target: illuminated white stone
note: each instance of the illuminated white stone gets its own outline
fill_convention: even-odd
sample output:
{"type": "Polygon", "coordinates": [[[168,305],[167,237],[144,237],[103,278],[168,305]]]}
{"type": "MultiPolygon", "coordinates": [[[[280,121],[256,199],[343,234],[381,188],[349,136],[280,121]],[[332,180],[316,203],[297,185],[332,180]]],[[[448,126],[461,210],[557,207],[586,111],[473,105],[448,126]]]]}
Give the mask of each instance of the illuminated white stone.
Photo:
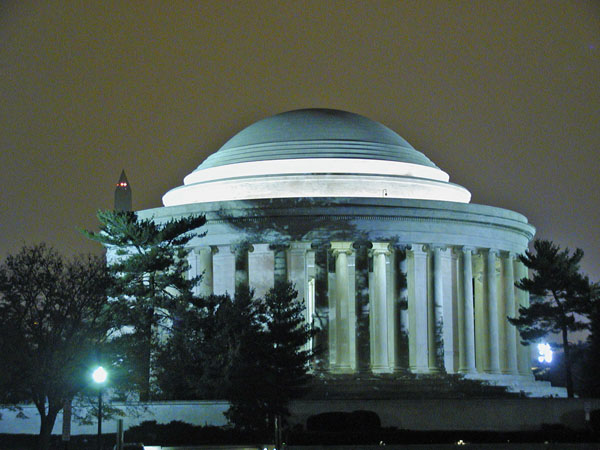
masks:
{"type": "Polygon", "coordinates": [[[395,161],[363,159],[323,158],[308,158],[304,159],[289,159],[258,161],[220,166],[195,171],[185,177],[184,181],[185,185],[208,181],[220,180],[230,178],[245,177],[265,175],[334,173],[339,174],[359,174],[390,175],[431,179],[446,181],[450,180],[448,174],[439,169],[421,165],[395,161]]]}
{"type": "Polygon", "coordinates": [[[184,186],[173,189],[163,196],[163,205],[168,206],[208,202],[275,198],[326,197],[398,198],[447,201],[469,203],[471,195],[467,189],[448,182],[448,175],[439,169],[407,163],[373,160],[316,158],[303,160],[299,159],[291,160],[263,161],[228,165],[196,171],[186,177],[184,186]]]}

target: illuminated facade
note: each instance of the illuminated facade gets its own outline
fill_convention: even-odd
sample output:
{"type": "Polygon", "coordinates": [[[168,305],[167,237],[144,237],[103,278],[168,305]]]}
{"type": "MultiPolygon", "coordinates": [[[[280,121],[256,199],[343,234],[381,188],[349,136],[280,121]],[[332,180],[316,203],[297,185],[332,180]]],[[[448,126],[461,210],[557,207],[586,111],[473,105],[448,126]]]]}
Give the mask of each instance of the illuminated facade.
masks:
{"type": "Polygon", "coordinates": [[[327,374],[459,373],[537,395],[562,395],[563,391],[532,380],[530,349],[520,345],[517,331],[505,318],[516,315],[520,305],[528,305],[528,295],[514,287],[514,281],[528,274],[518,259],[535,233],[525,217],[509,210],[469,203],[471,194],[463,187],[450,183],[448,175],[394,132],[384,126],[359,115],[333,110],[312,109],[287,112],[259,121],[238,133],[185,178],[184,185],[164,194],[164,207],[140,212],[141,216],[162,220],[192,214],[207,215],[206,236],[191,243],[190,264],[193,275],[204,274],[197,291],[201,294],[233,292],[242,283],[250,285],[260,297],[277,279],[290,279],[307,305],[307,320],[320,330],[313,344],[324,350],[315,367],[327,374]]]}

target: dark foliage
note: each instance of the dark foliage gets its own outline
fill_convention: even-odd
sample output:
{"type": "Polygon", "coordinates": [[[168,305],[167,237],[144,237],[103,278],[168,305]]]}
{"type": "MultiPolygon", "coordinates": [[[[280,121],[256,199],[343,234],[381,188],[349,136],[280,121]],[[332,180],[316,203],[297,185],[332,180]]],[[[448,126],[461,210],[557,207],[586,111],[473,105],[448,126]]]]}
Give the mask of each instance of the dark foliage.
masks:
{"type": "Polygon", "coordinates": [[[111,284],[104,260],[90,256],[66,260],[54,250],[42,244],[31,247],[23,247],[18,254],[8,256],[0,267],[0,365],[0,402],[11,404],[22,402],[33,402],[37,407],[41,420],[38,448],[48,448],[50,434],[57,415],[64,404],[89,385],[91,369],[97,360],[98,351],[106,341],[112,318],[110,307],[106,300],[106,287],[111,284]]]}
{"type": "Polygon", "coordinates": [[[233,300],[227,295],[209,297],[199,302],[191,303],[188,308],[180,313],[177,324],[158,354],[157,361],[157,373],[158,381],[163,397],[170,399],[218,399],[229,398],[233,383],[240,377],[253,375],[257,351],[262,342],[261,331],[264,320],[264,309],[261,302],[253,300],[252,291],[240,287],[233,300]]]}
{"type": "Polygon", "coordinates": [[[259,317],[259,327],[251,331],[250,342],[243,337],[238,356],[233,362],[227,399],[232,403],[227,413],[228,419],[239,429],[251,431],[266,431],[272,428],[275,414],[284,417],[288,415],[287,405],[290,400],[301,395],[309,379],[307,367],[313,353],[306,347],[313,333],[306,323],[303,302],[296,300],[297,292],[289,282],[276,282],[274,287],[266,293],[259,317]]]}
{"type": "Polygon", "coordinates": [[[197,230],[207,222],[203,216],[179,218],[160,223],[151,219],[139,219],[135,212],[125,211],[98,211],[98,217],[101,224],[99,232],[83,232],[90,238],[107,246],[109,270],[115,276],[110,294],[118,310],[116,327],[124,331],[121,337],[113,341],[113,346],[119,346],[122,354],[120,371],[125,374],[144,401],[151,397],[150,375],[152,363],[156,350],[158,336],[164,328],[168,329],[175,323],[178,312],[186,308],[192,300],[192,289],[200,279],[188,276],[187,255],[190,249],[184,246],[194,237],[202,236],[197,230]]]}
{"type": "Polygon", "coordinates": [[[296,299],[297,293],[288,282],[279,282],[261,299],[254,298],[252,290],[242,285],[238,287],[233,301],[228,295],[208,297],[197,304],[192,304],[179,315],[178,322],[158,355],[157,374],[159,386],[165,398],[190,399],[225,399],[230,401],[231,406],[227,414],[229,420],[240,430],[268,432],[274,415],[286,415],[288,401],[301,395],[309,379],[307,372],[312,353],[306,346],[313,332],[306,323],[304,304],[296,299]]]}
{"type": "Polygon", "coordinates": [[[570,254],[569,249],[562,250],[550,241],[537,239],[534,243],[534,253],[528,251],[518,257],[533,273],[532,277],[518,280],[515,286],[530,293],[530,307],[519,307],[519,318],[507,318],[514,325],[518,327],[522,340],[526,343],[532,343],[549,334],[559,334],[562,340],[565,362],[565,372],[567,392],[571,398],[574,394],[571,367],[569,333],[585,329],[588,325],[579,320],[577,314],[584,314],[589,311],[591,303],[591,288],[589,280],[580,273],[579,264],[583,256],[583,251],[579,249],[570,254]]]}

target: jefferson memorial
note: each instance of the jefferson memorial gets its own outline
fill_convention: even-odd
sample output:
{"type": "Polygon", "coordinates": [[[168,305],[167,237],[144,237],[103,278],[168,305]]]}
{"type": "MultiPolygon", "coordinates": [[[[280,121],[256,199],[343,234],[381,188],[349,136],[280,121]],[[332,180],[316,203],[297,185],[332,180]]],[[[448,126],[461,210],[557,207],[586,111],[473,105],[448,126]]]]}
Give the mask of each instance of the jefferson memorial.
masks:
{"type": "Polygon", "coordinates": [[[528,294],[516,288],[514,281],[527,276],[527,270],[516,256],[524,252],[535,231],[523,215],[509,210],[470,203],[470,191],[449,181],[449,175],[395,132],[381,124],[356,114],[329,109],[306,109],[287,112],[258,121],[239,132],[183,179],[184,183],[163,195],[164,207],[139,212],[140,217],[161,221],[192,214],[206,215],[206,236],[191,241],[190,264],[192,275],[203,275],[197,294],[233,294],[239,285],[250,285],[260,297],[278,280],[291,280],[306,305],[306,320],[319,331],[311,344],[319,352],[313,370],[330,379],[363,374],[391,379],[396,375],[463,374],[462,378],[482,380],[533,396],[564,395],[563,390],[533,380],[530,348],[521,345],[517,330],[505,318],[517,316],[519,306],[529,304],[528,294]]]}

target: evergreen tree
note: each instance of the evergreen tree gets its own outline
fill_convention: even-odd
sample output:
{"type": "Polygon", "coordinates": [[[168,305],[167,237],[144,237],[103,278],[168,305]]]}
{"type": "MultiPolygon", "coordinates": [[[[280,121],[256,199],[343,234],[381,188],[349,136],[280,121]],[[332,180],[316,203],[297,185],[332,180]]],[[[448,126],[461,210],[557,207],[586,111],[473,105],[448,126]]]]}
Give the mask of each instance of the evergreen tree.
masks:
{"type": "Polygon", "coordinates": [[[230,422],[241,430],[261,433],[266,436],[275,415],[287,415],[287,405],[290,400],[301,395],[309,379],[308,364],[313,354],[306,346],[313,334],[306,322],[303,302],[296,299],[297,293],[289,282],[277,282],[274,288],[268,291],[264,299],[254,298],[252,290],[242,285],[238,286],[233,300],[228,296],[211,296],[196,305],[192,305],[183,313],[158,357],[158,382],[165,398],[224,399],[230,401],[230,407],[226,414],[230,422]]]}
{"type": "Polygon", "coordinates": [[[560,334],[564,353],[566,387],[569,397],[573,397],[572,362],[570,352],[569,333],[585,329],[588,325],[578,320],[577,314],[584,314],[590,307],[591,292],[589,280],[580,273],[579,265],[584,253],[580,248],[570,254],[569,249],[562,250],[549,240],[534,240],[534,252],[526,251],[525,255],[520,255],[519,258],[533,273],[532,279],[524,278],[516,282],[517,287],[530,293],[530,307],[519,307],[519,318],[508,318],[509,322],[518,327],[523,342],[527,344],[538,342],[540,338],[549,334],[560,334]]]}
{"type": "Polygon", "coordinates": [[[298,293],[289,282],[278,281],[264,296],[264,322],[257,336],[254,331],[251,340],[242,339],[243,344],[233,365],[230,378],[229,398],[231,407],[227,414],[229,419],[238,426],[265,431],[272,427],[274,416],[288,416],[287,406],[290,400],[301,396],[309,379],[308,368],[313,353],[306,347],[314,333],[306,322],[304,302],[296,299],[298,293]]]}
{"type": "Polygon", "coordinates": [[[226,413],[228,420],[241,430],[263,432],[267,431],[268,393],[265,377],[268,372],[266,359],[270,351],[266,338],[265,324],[266,320],[264,304],[261,299],[255,299],[251,289],[242,286],[237,289],[233,302],[229,303],[227,308],[223,308],[221,317],[226,319],[228,325],[221,327],[214,341],[217,345],[212,346],[217,351],[212,354],[216,357],[211,365],[213,376],[221,372],[225,397],[230,403],[230,407],[226,413]]]}
{"type": "Polygon", "coordinates": [[[267,355],[268,367],[267,380],[272,389],[272,395],[270,401],[270,413],[285,415],[289,414],[286,407],[289,400],[299,397],[303,392],[310,378],[308,371],[313,354],[308,345],[314,334],[305,316],[305,308],[304,301],[296,298],[298,294],[290,282],[276,282],[274,287],[267,292],[264,299],[267,319],[267,346],[270,350],[267,355]]]}
{"type": "Polygon", "coordinates": [[[119,307],[119,326],[122,332],[117,342],[122,343],[124,371],[131,375],[142,400],[149,400],[151,393],[151,365],[160,336],[160,328],[171,326],[178,310],[185,309],[193,296],[191,291],[200,279],[188,276],[188,269],[186,244],[195,237],[204,236],[196,230],[205,224],[205,216],[185,217],[160,223],[152,219],[139,219],[134,211],[98,211],[98,218],[101,224],[99,232],[84,232],[87,236],[107,246],[109,268],[115,279],[110,294],[119,307]]]}
{"type": "Polygon", "coordinates": [[[237,316],[232,299],[227,295],[212,295],[203,299],[193,299],[185,310],[180,312],[171,332],[157,353],[156,368],[157,382],[162,398],[172,400],[222,399],[226,397],[228,383],[226,375],[233,353],[229,349],[231,342],[231,335],[236,336],[234,328],[237,323],[237,316]]]}

